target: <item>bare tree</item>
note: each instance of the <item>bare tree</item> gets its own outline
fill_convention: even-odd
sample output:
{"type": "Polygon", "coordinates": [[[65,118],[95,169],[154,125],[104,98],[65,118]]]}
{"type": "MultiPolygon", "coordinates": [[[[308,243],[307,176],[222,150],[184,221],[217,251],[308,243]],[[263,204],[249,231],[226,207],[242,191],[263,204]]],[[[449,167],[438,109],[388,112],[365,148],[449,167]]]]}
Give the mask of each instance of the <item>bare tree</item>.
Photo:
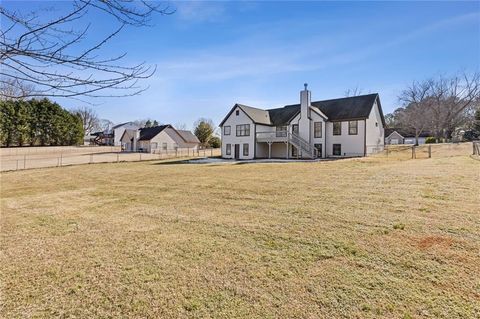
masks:
{"type": "Polygon", "coordinates": [[[409,104],[406,108],[398,109],[397,118],[398,122],[400,126],[408,131],[412,131],[415,136],[415,145],[419,145],[419,137],[424,131],[430,127],[431,123],[429,116],[429,109],[424,107],[422,104],[409,104]]]}
{"type": "Polygon", "coordinates": [[[101,119],[100,122],[100,130],[103,132],[110,132],[112,129],[114,125],[115,124],[111,121],[107,119],[101,119]]]}
{"type": "Polygon", "coordinates": [[[425,129],[430,128],[431,122],[431,114],[429,106],[433,101],[430,96],[432,85],[431,79],[423,82],[414,82],[400,94],[399,100],[404,103],[405,107],[396,110],[396,117],[400,126],[407,129],[412,129],[415,133],[415,144],[418,145],[418,139],[420,135],[425,129]]]}
{"type": "Polygon", "coordinates": [[[430,95],[434,101],[429,106],[432,113],[432,127],[436,135],[437,141],[441,138],[446,138],[459,126],[466,125],[470,119],[474,117],[474,111],[478,104],[480,97],[480,73],[469,74],[465,72],[451,77],[441,76],[431,82],[432,83],[430,95]]]}
{"type": "Polygon", "coordinates": [[[0,100],[3,101],[13,97],[18,97],[15,99],[23,99],[28,96],[34,96],[34,86],[30,84],[26,84],[19,80],[14,78],[2,77],[0,79],[0,100]]]}
{"type": "Polygon", "coordinates": [[[402,119],[402,126],[407,127],[414,127],[418,134],[419,130],[428,129],[434,131],[437,142],[442,138],[447,139],[457,127],[467,125],[473,117],[474,109],[478,106],[480,99],[480,73],[469,74],[465,72],[451,77],[440,76],[420,82],[415,82],[402,92],[399,98],[404,104],[405,109],[401,111],[402,119]]]}
{"type": "Polygon", "coordinates": [[[362,94],[362,89],[358,87],[358,84],[356,87],[352,89],[348,89],[344,92],[344,96],[347,97],[349,97],[358,96],[362,94]]]}
{"type": "Polygon", "coordinates": [[[81,107],[73,110],[72,111],[72,112],[77,114],[81,117],[85,136],[89,135],[94,132],[102,130],[102,128],[100,120],[95,111],[87,107],[81,107]]]}
{"type": "Polygon", "coordinates": [[[181,123],[180,122],[176,123],[174,127],[178,130],[187,130],[187,125],[185,123],[181,123]]]}
{"type": "Polygon", "coordinates": [[[55,17],[49,18],[41,10],[28,14],[0,5],[0,13],[2,24],[0,35],[0,83],[4,85],[21,82],[35,87],[35,92],[2,90],[0,96],[4,98],[48,97],[109,96],[124,96],[138,94],[147,88],[138,85],[138,80],[148,78],[155,72],[155,68],[142,63],[131,66],[120,65],[126,53],[104,58],[98,51],[128,26],[140,27],[148,25],[153,14],[170,14],[174,12],[168,6],[146,1],[116,0],[77,0],[72,2],[71,8],[65,12],[59,13],[55,17]],[[113,18],[113,30],[96,43],[91,44],[90,34],[91,22],[90,12],[100,13],[106,18],[113,18]],[[76,27],[83,22],[83,27],[76,27]]]}

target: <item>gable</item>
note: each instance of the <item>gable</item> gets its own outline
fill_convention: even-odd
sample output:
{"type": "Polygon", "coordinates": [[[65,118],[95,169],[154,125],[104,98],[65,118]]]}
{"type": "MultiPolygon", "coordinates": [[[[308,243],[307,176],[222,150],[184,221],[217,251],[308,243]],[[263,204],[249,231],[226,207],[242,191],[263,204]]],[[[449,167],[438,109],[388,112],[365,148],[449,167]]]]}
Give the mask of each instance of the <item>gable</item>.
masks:
{"type": "MultiPolygon", "coordinates": [[[[227,115],[222,121],[219,125],[221,128],[227,120],[231,117],[234,112],[234,111],[238,110],[254,123],[259,124],[270,125],[272,125],[268,123],[270,122],[269,118],[267,119],[265,113],[269,113],[264,110],[243,105],[239,104],[235,104],[227,115]],[[255,118],[256,120],[253,119],[255,118]]],[[[233,115],[234,118],[237,115],[233,115]]]]}
{"type": "Polygon", "coordinates": [[[150,140],[153,138],[165,129],[165,128],[172,127],[171,125],[161,125],[156,127],[144,128],[140,129],[140,136],[139,141],[145,141],[150,140]]]}

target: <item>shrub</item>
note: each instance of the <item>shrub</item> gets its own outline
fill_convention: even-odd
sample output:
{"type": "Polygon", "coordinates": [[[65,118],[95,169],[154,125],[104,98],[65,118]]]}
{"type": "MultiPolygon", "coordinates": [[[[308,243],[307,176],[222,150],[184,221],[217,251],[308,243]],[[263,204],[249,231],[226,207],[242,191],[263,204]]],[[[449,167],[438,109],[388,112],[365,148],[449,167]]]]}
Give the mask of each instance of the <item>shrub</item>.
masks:
{"type": "Polygon", "coordinates": [[[405,230],[403,229],[405,229],[405,225],[402,223],[396,223],[393,225],[393,229],[405,230]]]}
{"type": "Polygon", "coordinates": [[[426,144],[431,144],[436,143],[436,138],[434,137],[427,137],[425,141],[426,144]]]}

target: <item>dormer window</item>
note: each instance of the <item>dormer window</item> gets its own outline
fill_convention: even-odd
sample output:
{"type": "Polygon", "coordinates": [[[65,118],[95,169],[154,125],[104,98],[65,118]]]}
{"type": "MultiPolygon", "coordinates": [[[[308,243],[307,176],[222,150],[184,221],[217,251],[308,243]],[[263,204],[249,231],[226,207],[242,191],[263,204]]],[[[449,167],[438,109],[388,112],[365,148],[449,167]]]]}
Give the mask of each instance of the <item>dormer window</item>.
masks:
{"type": "Polygon", "coordinates": [[[235,113],[237,117],[239,114],[239,110],[237,109],[235,113]]]}

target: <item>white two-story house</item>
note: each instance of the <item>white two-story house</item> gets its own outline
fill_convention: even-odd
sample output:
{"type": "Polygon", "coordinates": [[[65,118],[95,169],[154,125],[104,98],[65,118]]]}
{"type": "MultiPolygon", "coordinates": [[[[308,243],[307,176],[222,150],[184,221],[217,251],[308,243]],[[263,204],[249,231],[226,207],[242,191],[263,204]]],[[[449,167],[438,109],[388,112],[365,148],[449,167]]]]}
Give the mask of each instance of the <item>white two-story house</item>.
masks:
{"type": "Polygon", "coordinates": [[[300,92],[300,104],[288,105],[281,108],[269,109],[261,109],[236,103],[220,124],[222,132],[222,157],[236,159],[273,158],[313,158],[365,156],[384,150],[384,131],[385,123],[380,101],[379,94],[373,94],[311,102],[311,94],[305,83],[305,89],[300,92]]]}

